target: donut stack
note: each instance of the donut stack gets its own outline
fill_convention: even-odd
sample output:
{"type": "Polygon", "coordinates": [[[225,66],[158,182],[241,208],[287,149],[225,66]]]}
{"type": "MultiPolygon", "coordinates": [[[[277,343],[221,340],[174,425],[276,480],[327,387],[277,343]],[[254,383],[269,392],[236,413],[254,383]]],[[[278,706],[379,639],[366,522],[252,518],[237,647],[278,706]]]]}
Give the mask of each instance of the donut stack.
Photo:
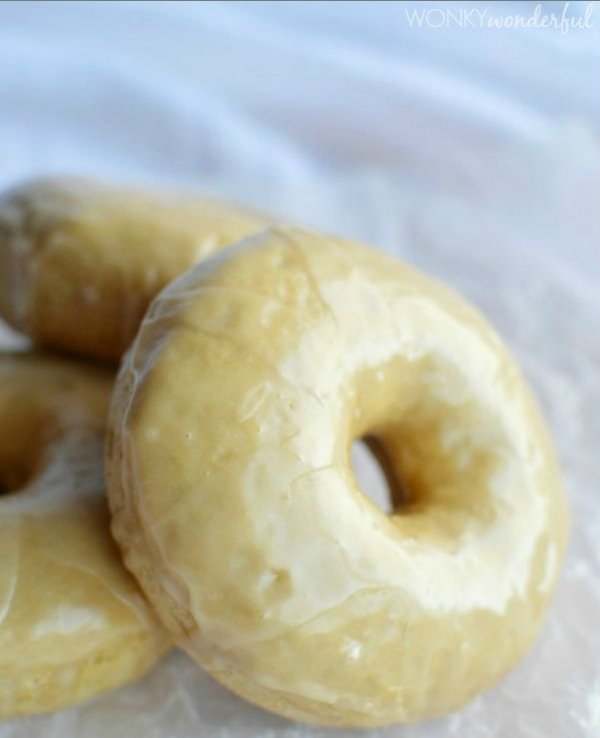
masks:
{"type": "Polygon", "coordinates": [[[225,686],[254,704],[291,719],[331,726],[365,727],[420,720],[454,711],[502,677],[530,648],[538,634],[564,553],[568,516],[553,447],[540,413],[512,357],[480,314],[452,290],[374,249],[268,220],[247,210],[179,193],[142,191],[79,180],[44,180],[12,189],[0,202],[0,316],[30,338],[34,350],[0,356],[0,717],[57,710],[141,677],[174,643],[225,686]],[[379,451],[392,488],[404,490],[391,513],[384,513],[360,489],[349,462],[352,443],[362,438],[379,451]]]}

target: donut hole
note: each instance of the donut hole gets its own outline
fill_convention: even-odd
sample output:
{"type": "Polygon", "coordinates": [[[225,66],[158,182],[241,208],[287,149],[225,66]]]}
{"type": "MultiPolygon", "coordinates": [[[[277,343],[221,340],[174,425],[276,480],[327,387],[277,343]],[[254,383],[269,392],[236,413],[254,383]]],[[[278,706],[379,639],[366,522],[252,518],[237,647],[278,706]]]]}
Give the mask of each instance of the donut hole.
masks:
{"type": "Polygon", "coordinates": [[[36,446],[25,453],[21,453],[11,459],[2,458],[0,465],[0,497],[16,494],[27,488],[30,484],[38,475],[40,470],[42,454],[40,448],[36,446]]]}
{"type": "Polygon", "coordinates": [[[0,472],[0,497],[15,493],[25,487],[32,475],[31,472],[21,467],[13,467],[0,472]]]}
{"type": "Polygon", "coordinates": [[[21,396],[17,396],[14,404],[8,403],[1,409],[0,415],[2,422],[0,429],[0,497],[16,494],[28,487],[37,476],[43,464],[47,431],[51,429],[48,414],[42,411],[31,402],[21,396]]]}
{"type": "Polygon", "coordinates": [[[358,377],[353,394],[353,421],[349,436],[360,439],[352,445],[351,463],[359,492],[368,498],[402,530],[404,535],[422,536],[447,541],[449,546],[459,540],[466,527],[487,526],[502,512],[506,486],[514,486],[515,465],[506,428],[494,418],[494,410],[476,399],[465,388],[469,385],[461,369],[437,357],[429,357],[409,364],[398,359],[383,367],[368,370],[358,377]]]}
{"type": "Polygon", "coordinates": [[[396,513],[411,499],[406,482],[400,477],[381,440],[373,435],[366,435],[353,442],[351,449],[351,465],[356,479],[361,490],[384,514],[391,515],[396,513]]]}

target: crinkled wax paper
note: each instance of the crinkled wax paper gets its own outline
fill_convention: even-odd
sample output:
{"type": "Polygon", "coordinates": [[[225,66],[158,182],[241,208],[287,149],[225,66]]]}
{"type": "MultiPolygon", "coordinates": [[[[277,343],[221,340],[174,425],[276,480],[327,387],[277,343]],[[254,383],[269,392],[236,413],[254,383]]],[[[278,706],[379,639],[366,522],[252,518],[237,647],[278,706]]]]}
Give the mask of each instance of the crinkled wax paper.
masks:
{"type": "MultiPolygon", "coordinates": [[[[556,439],[572,509],[572,537],[562,579],[542,635],[532,653],[498,687],[481,696],[457,714],[417,726],[395,726],[373,731],[340,731],[344,735],[414,738],[509,738],[591,738],[600,736],[600,280],[577,260],[582,253],[595,258],[600,252],[598,146],[574,128],[546,145],[493,151],[485,160],[461,161],[456,174],[445,172],[425,180],[409,166],[402,179],[375,172],[281,184],[257,192],[251,183],[221,182],[211,188],[300,221],[374,243],[449,281],[483,309],[511,346],[537,392],[556,439]]],[[[174,652],[143,681],[57,715],[24,719],[0,724],[0,738],[108,738],[112,736],[244,738],[315,738],[332,735],[334,731],[292,724],[247,705],[216,684],[182,655],[174,652]]]]}

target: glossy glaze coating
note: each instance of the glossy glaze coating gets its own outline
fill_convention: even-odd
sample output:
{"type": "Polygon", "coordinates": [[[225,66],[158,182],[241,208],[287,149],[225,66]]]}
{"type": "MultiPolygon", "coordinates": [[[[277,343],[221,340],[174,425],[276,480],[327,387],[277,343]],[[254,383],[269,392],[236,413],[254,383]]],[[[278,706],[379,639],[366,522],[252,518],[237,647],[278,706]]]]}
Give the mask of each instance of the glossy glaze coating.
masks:
{"type": "Polygon", "coordinates": [[[567,514],[555,458],[546,429],[520,373],[496,334],[475,310],[449,289],[373,249],[292,228],[277,228],[250,239],[178,278],[153,304],[122,367],[114,397],[108,455],[108,481],[114,532],[127,560],[164,622],[191,656],[226,686],[265,708],[295,719],[340,726],[369,726],[420,719],[454,710],[497,680],[527,652],[538,633],[564,550],[567,514]],[[408,499],[392,516],[385,515],[359,490],[348,460],[352,441],[367,436],[376,439],[408,491],[408,499]]]}
{"type": "Polygon", "coordinates": [[[152,613],[135,582],[123,566],[110,532],[103,477],[103,444],[106,412],[113,376],[76,364],[31,355],[0,355],[0,587],[0,718],[60,709],[142,676],[167,648],[169,640],[152,613]]]}
{"type": "Polygon", "coordinates": [[[83,179],[48,179],[28,183],[8,192],[0,202],[0,315],[14,327],[29,335],[37,345],[110,361],[118,361],[133,337],[149,302],[169,281],[198,261],[264,225],[262,218],[229,205],[180,193],[145,191],[107,185],[83,179]]]}

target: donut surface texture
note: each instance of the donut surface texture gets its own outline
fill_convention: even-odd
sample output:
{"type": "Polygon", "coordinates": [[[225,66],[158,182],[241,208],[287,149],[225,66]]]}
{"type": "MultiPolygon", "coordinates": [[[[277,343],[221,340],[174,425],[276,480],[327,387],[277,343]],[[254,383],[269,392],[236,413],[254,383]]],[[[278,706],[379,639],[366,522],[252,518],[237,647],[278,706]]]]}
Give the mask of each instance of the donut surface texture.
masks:
{"type": "Polygon", "coordinates": [[[113,376],[82,365],[33,355],[0,353],[0,718],[61,709],[140,677],[153,665],[166,649],[170,640],[153,614],[136,583],[124,567],[111,535],[103,472],[103,445],[106,415],[113,376]]]}
{"type": "Polygon", "coordinates": [[[133,338],[149,302],[169,281],[201,259],[264,226],[263,218],[228,205],[181,193],[145,191],[106,185],[82,179],[49,179],[31,182],[8,192],[0,202],[0,315],[14,327],[30,336],[36,345],[112,362],[118,361],[133,338]]]}
{"type": "Polygon", "coordinates": [[[568,517],[553,449],[542,419],[520,373],[498,337],[477,311],[452,291],[386,255],[363,246],[293,228],[279,227],[254,236],[179,277],[154,301],[122,367],[113,399],[107,475],[114,533],[127,562],[176,641],[220,682],[261,707],[294,719],[334,726],[374,726],[449,713],[495,682],[528,651],[538,632],[564,550],[568,517]],[[361,437],[377,441],[404,487],[406,499],[388,516],[360,490],[350,465],[350,445],[361,437]]]}

